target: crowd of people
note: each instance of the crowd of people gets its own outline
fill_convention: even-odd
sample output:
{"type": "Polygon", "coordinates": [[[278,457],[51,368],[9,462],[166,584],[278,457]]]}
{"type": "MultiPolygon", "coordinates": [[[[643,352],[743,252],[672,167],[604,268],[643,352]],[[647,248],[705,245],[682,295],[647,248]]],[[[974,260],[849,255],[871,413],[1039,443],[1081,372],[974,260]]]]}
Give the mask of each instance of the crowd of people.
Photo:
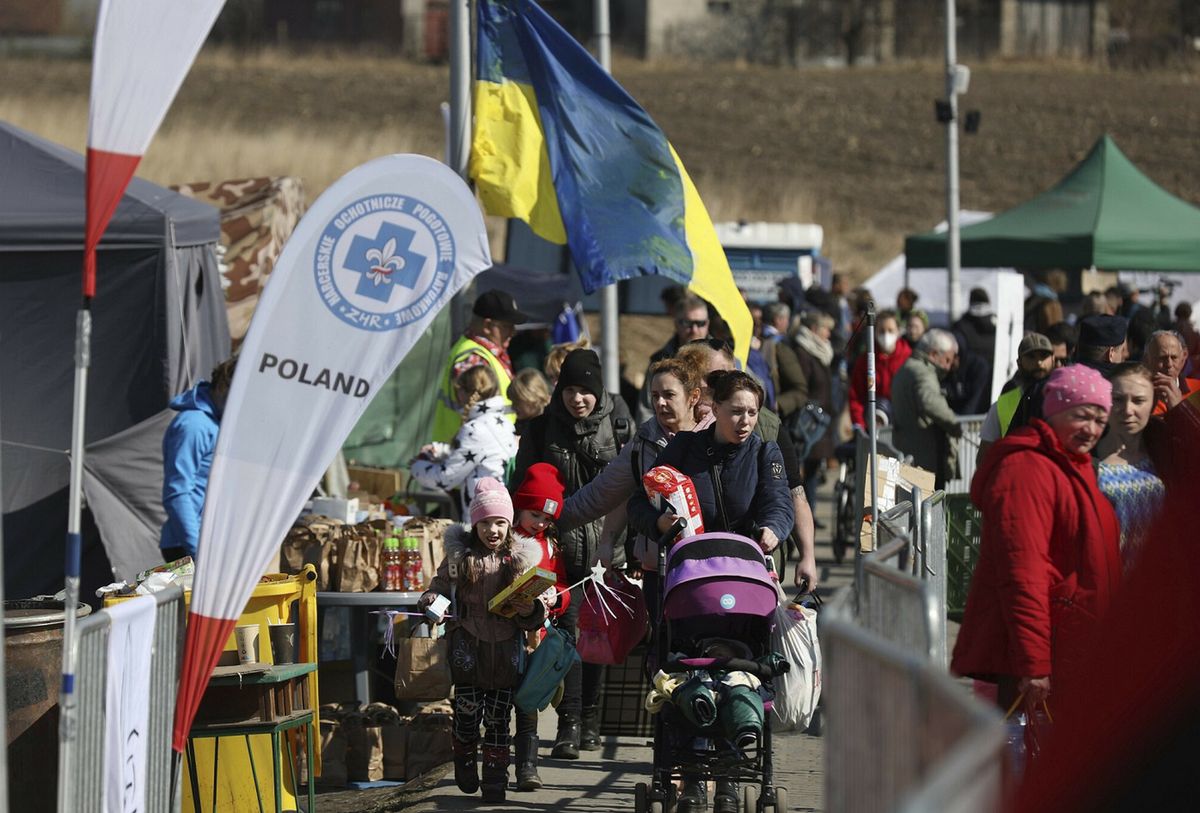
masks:
{"type": "MultiPolygon", "coordinates": [[[[673,519],[647,499],[641,479],[654,465],[669,464],[694,480],[706,529],[744,534],[784,561],[791,552],[796,586],[817,587],[812,499],[839,442],[866,422],[867,376],[866,332],[859,329],[872,297],[839,274],[829,289],[781,286],[778,301],[752,306],[754,336],[745,370],[738,369],[728,331],[709,304],[680,288],[663,294],[674,332],[652,357],[643,381],[616,394],[605,390],[600,359],[585,340],[552,348],[540,368],[514,370],[506,349],[517,324],[528,320],[508,294],[491,290],[478,298],[467,333],[455,344],[439,385],[440,401],[435,437],[410,465],[420,483],[457,493],[462,516],[472,523],[454,549],[479,579],[510,578],[515,558],[537,558],[573,590],[548,592],[513,619],[471,627],[456,643],[468,664],[491,663],[500,640],[528,643],[524,630],[539,628],[547,618],[573,634],[582,600],[580,584],[598,563],[641,575],[649,603],[658,595],[657,543],[673,519]]],[[[877,311],[874,343],[877,420],[892,427],[892,444],[943,485],[957,477],[960,416],[986,414],[971,497],[985,516],[981,555],[953,662],[955,672],[998,683],[999,702],[1041,702],[1074,678],[1071,666],[1144,545],[1158,507],[1172,488],[1171,414],[1200,384],[1189,372],[1197,337],[1185,305],[1168,324],[1162,308],[1139,306],[1136,292],[1089,298],[1079,319],[1063,318],[1061,280],[1051,273],[1033,283],[1014,373],[994,402],[991,396],[997,324],[986,289],[971,290],[968,311],[947,329],[931,326],[915,291],[902,290],[894,308],[877,311]]],[[[496,664],[457,675],[456,776],[465,793],[480,787],[475,765],[482,721],[485,797],[504,798],[496,778],[508,765],[512,682],[496,664]]],[[[551,758],[571,759],[598,747],[602,665],[581,663],[566,677],[551,758]]],[[[536,718],[517,715],[517,788],[538,788],[536,718]]],[[[736,797],[736,789],[718,787],[718,800],[736,797]]]]}

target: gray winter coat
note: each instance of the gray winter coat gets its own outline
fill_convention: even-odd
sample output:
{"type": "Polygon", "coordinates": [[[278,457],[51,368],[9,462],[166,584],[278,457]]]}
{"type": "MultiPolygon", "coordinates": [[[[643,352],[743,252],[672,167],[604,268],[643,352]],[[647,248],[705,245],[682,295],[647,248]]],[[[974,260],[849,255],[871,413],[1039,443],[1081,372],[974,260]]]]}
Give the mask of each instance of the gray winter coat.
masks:
{"type": "MultiPolygon", "coordinates": [[[[642,488],[641,477],[655,465],[660,451],[665,448],[669,439],[656,418],[651,418],[641,425],[633,439],[623,447],[618,455],[599,475],[577,492],[566,499],[558,525],[560,532],[567,531],[600,518],[604,518],[602,542],[614,545],[614,554],[618,553],[623,544],[627,521],[626,504],[635,491],[642,488]]],[[[657,566],[657,546],[643,535],[637,534],[633,551],[644,569],[654,570],[657,566]]]]}
{"type": "Polygon", "coordinates": [[[937,475],[938,488],[956,475],[957,443],[954,439],[961,435],[961,427],[941,390],[937,367],[921,351],[916,351],[893,377],[891,396],[893,420],[893,444],[897,450],[913,457],[913,464],[937,475]]]}

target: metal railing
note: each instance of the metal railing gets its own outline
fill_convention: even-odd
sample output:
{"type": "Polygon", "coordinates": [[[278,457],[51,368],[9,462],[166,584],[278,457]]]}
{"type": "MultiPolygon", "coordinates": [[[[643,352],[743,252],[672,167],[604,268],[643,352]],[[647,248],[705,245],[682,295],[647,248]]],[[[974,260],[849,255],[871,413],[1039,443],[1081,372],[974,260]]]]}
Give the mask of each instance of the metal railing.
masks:
{"type": "MultiPolygon", "coordinates": [[[[1006,737],[998,713],[977,702],[924,653],[887,639],[873,630],[861,607],[855,619],[853,586],[838,591],[819,618],[825,688],[823,698],[827,722],[825,734],[825,802],[827,810],[872,813],[876,811],[969,811],[985,813],[999,809],[1001,769],[1006,737]]],[[[864,571],[884,583],[904,583],[911,594],[928,593],[928,587],[885,562],[896,557],[905,540],[895,539],[870,558],[864,571]]]]}
{"type": "MultiPolygon", "coordinates": [[[[105,732],[108,641],[111,619],[107,612],[101,611],[80,621],[77,628],[78,667],[76,674],[76,691],[78,699],[78,727],[74,737],[59,747],[72,750],[69,760],[77,769],[61,780],[62,792],[59,809],[80,813],[105,810],[105,732]]],[[[177,813],[180,807],[179,780],[179,761],[171,746],[173,719],[184,640],[185,622],[183,592],[177,585],[153,594],[156,603],[153,648],[151,663],[145,811],[149,813],[177,813]]]]}
{"type": "Polygon", "coordinates": [[[958,465],[958,477],[946,483],[945,491],[952,494],[959,493],[968,493],[976,468],[976,461],[981,441],[980,435],[986,415],[967,415],[958,417],[957,421],[962,428],[962,434],[958,441],[957,461],[958,465]]]}
{"type": "Polygon", "coordinates": [[[881,515],[880,534],[881,548],[863,557],[856,592],[857,619],[866,629],[910,653],[940,666],[945,664],[945,624],[944,607],[938,604],[929,583],[911,573],[905,557],[915,562],[917,558],[909,529],[905,521],[913,512],[912,503],[904,502],[881,515]]]}

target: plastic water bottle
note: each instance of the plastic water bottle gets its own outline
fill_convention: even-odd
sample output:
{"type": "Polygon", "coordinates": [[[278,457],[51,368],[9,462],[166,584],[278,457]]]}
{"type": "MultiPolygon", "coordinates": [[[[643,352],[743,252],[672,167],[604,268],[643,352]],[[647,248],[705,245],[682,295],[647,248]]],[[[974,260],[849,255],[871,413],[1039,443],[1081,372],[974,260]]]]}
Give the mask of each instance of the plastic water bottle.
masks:
{"type": "Polygon", "coordinates": [[[1006,721],[1007,737],[1007,748],[1012,776],[1019,779],[1023,774],[1026,760],[1026,736],[1027,718],[1024,713],[1019,713],[1006,721]]]}

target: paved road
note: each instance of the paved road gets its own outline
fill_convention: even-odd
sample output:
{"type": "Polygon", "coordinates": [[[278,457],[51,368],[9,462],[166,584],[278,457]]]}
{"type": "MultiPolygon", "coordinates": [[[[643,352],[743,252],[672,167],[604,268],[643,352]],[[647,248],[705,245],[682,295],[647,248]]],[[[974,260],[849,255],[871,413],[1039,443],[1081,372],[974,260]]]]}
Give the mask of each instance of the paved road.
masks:
{"type": "MultiPolygon", "coordinates": [[[[579,761],[540,760],[539,771],[546,787],[532,794],[509,791],[506,803],[485,808],[496,813],[523,811],[632,811],[634,788],[637,782],[648,781],[650,774],[651,750],[646,740],[611,737],[600,752],[583,752],[579,761]]],[[[366,792],[358,795],[359,805],[345,792],[318,799],[318,809],[370,813],[405,809],[406,813],[439,813],[443,811],[479,811],[480,795],[464,796],[455,788],[451,772],[441,769],[426,777],[427,788],[407,788],[408,793],[366,792]]],[[[823,809],[823,739],[802,733],[775,733],[776,784],[788,788],[788,811],[819,811],[823,809]]],[[[826,595],[853,579],[853,566],[833,564],[828,529],[818,531],[818,561],[822,568],[822,593],[826,595]]],[[[539,727],[545,755],[553,739],[556,721],[553,713],[542,714],[539,727]]],[[[827,484],[821,491],[816,515],[828,527],[832,526],[829,497],[831,489],[827,484]]]]}

